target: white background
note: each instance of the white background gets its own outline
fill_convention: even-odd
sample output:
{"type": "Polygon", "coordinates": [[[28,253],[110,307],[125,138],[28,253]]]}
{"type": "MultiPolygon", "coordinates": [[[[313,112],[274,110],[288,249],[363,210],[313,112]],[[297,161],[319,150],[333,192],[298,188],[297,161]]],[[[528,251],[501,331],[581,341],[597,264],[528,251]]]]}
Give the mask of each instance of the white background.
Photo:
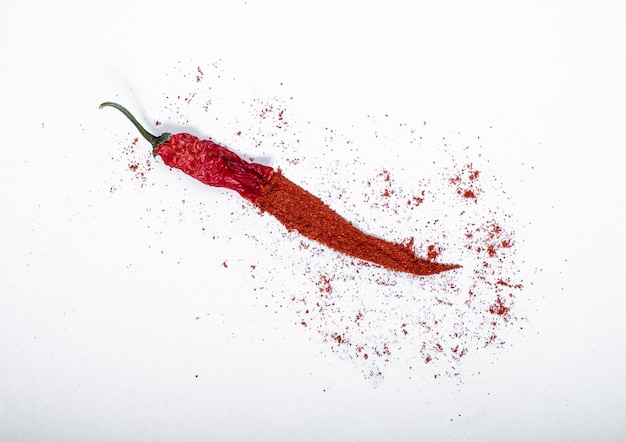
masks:
{"type": "MultiPolygon", "coordinates": [[[[228,2],[5,2],[0,8],[0,85],[2,131],[0,180],[0,440],[620,440],[626,430],[623,261],[624,146],[626,131],[626,7],[619,1],[581,2],[311,2],[237,0],[228,2]],[[267,222],[233,195],[196,184],[154,161],[145,180],[132,176],[127,162],[149,146],[140,140],[136,152],[123,154],[136,134],[115,110],[97,110],[104,100],[121,101],[153,130],[155,119],[164,123],[159,129],[211,136],[270,165],[284,167],[316,194],[329,196],[327,177],[311,175],[311,163],[350,164],[358,154],[355,174],[371,175],[383,167],[395,171],[414,154],[401,144],[387,151],[370,142],[324,152],[322,145],[292,146],[302,168],[288,162],[288,150],[262,134],[248,107],[263,100],[284,103],[292,120],[292,132],[303,140],[321,138],[328,127],[354,140],[373,132],[392,143],[396,134],[386,120],[428,123],[427,145],[451,134],[481,135],[480,157],[500,179],[518,224],[519,260],[526,285],[518,307],[526,320],[523,331],[509,333],[506,348],[477,354],[467,361],[463,380],[432,377],[421,364],[408,377],[399,363],[375,386],[351,361],[336,354],[313,332],[297,325],[293,309],[280,307],[291,290],[318,290],[310,279],[293,272],[289,262],[302,253],[276,231],[262,232],[267,222]],[[213,98],[217,115],[183,99],[195,90],[213,98]],[[245,134],[256,126],[261,146],[245,145],[245,134]],[[204,80],[194,82],[195,67],[202,67],[204,80]]],[[[449,149],[465,146],[461,135],[449,149]]],[[[357,290],[372,290],[366,280],[357,290]]]]}

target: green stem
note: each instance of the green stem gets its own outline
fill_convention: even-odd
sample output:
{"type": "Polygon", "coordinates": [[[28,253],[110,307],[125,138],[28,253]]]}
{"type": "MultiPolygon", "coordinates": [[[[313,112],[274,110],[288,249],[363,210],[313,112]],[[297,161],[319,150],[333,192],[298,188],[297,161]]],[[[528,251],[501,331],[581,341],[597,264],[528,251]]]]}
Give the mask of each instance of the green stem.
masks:
{"type": "Polygon", "coordinates": [[[143,137],[149,142],[150,142],[154,150],[158,145],[159,145],[165,142],[171,135],[170,133],[164,133],[159,136],[155,136],[148,132],[146,130],[127,109],[119,104],[112,102],[105,102],[99,105],[100,110],[105,107],[112,107],[118,110],[124,114],[138,130],[143,137]]]}

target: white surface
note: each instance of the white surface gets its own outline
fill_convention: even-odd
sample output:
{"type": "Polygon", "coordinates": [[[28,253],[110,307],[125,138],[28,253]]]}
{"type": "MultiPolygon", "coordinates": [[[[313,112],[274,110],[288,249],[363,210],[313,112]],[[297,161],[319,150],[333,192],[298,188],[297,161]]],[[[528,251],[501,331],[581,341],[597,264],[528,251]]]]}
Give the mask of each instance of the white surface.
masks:
{"type": "MultiPolygon", "coordinates": [[[[0,440],[621,440],[626,429],[622,268],[624,180],[622,167],[626,114],[626,8],[621,2],[566,3],[429,2],[247,2],[108,2],[98,5],[69,2],[14,2],[0,7],[0,88],[2,100],[0,276],[0,440]],[[262,218],[232,194],[199,185],[154,161],[144,181],[130,173],[127,164],[149,148],[141,140],[133,153],[127,148],[136,134],[115,110],[97,110],[104,100],[120,101],[149,125],[161,120],[163,132],[184,130],[214,138],[247,155],[289,171],[292,177],[324,198],[335,194],[336,188],[359,193],[359,182],[387,167],[402,182],[413,147],[403,143],[396,121],[422,128],[422,147],[439,161],[437,150],[446,136],[453,152],[482,137],[474,156],[507,190],[502,202],[514,216],[520,248],[517,259],[526,287],[517,301],[524,328],[508,330],[506,348],[473,354],[464,364],[462,381],[444,376],[434,379],[427,365],[390,364],[382,382],[365,379],[358,364],[332,351],[313,330],[302,327],[291,303],[291,293],[317,292],[314,275],[298,273],[303,256],[267,217],[262,218]],[[285,104],[291,128],[272,133],[257,116],[264,103],[285,104]],[[333,140],[330,151],[314,140],[328,141],[328,127],[353,142],[350,149],[333,140]],[[316,175],[325,161],[338,174],[316,175]],[[194,80],[196,66],[205,72],[200,83],[194,80]],[[196,100],[212,99],[207,111],[196,100]],[[300,164],[288,163],[290,148],[300,164]]],[[[377,295],[371,281],[350,285],[365,296],[377,295]]],[[[357,221],[373,223],[372,214],[354,209],[357,221]]],[[[324,254],[310,265],[333,268],[324,254]]],[[[414,167],[426,174],[429,168],[416,160],[414,167]]]]}

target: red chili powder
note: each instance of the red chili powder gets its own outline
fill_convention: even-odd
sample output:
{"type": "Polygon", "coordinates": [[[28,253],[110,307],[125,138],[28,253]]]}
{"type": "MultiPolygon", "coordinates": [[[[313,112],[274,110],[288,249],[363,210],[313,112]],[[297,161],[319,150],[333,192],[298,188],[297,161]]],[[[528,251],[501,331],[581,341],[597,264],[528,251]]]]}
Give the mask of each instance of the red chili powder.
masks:
{"type": "Polygon", "coordinates": [[[441,250],[439,249],[434,245],[429,245],[427,255],[428,259],[433,260],[435,260],[438,256],[440,254],[441,250]]]}
{"type": "Polygon", "coordinates": [[[505,306],[500,296],[498,296],[494,305],[493,303],[489,308],[489,313],[501,316],[507,315],[510,310],[510,308],[505,306]]]}
{"type": "Polygon", "coordinates": [[[341,253],[374,263],[392,270],[418,275],[430,275],[457,268],[461,266],[437,263],[417,257],[413,251],[413,239],[406,243],[392,243],[362,232],[340,216],[321,200],[283,176],[280,170],[273,174],[269,181],[262,186],[261,195],[254,203],[264,212],[268,212],[275,217],[290,230],[297,230],[300,234],[327,246],[341,253]]]}
{"type": "Polygon", "coordinates": [[[480,174],[480,171],[474,169],[473,164],[469,163],[463,169],[448,181],[453,185],[457,187],[457,194],[467,199],[471,199],[477,202],[477,197],[481,190],[475,186],[480,174]]]}
{"type": "Polygon", "coordinates": [[[463,197],[466,198],[472,199],[476,199],[476,196],[474,192],[470,190],[467,190],[463,192],[463,197]]]}

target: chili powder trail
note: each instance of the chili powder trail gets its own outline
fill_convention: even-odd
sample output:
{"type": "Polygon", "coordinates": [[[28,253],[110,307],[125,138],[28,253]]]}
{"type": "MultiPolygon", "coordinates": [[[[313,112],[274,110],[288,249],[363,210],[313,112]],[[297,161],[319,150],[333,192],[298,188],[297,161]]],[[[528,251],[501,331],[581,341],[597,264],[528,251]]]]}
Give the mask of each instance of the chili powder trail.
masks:
{"type": "Polygon", "coordinates": [[[278,171],[274,172],[268,181],[261,186],[261,194],[254,203],[264,212],[271,214],[290,230],[296,230],[302,235],[327,246],[341,253],[379,265],[392,270],[418,275],[431,275],[458,268],[461,266],[437,263],[420,258],[415,255],[412,248],[413,240],[405,244],[392,243],[363,232],[339,215],[320,199],[286,178],[278,171]]]}

